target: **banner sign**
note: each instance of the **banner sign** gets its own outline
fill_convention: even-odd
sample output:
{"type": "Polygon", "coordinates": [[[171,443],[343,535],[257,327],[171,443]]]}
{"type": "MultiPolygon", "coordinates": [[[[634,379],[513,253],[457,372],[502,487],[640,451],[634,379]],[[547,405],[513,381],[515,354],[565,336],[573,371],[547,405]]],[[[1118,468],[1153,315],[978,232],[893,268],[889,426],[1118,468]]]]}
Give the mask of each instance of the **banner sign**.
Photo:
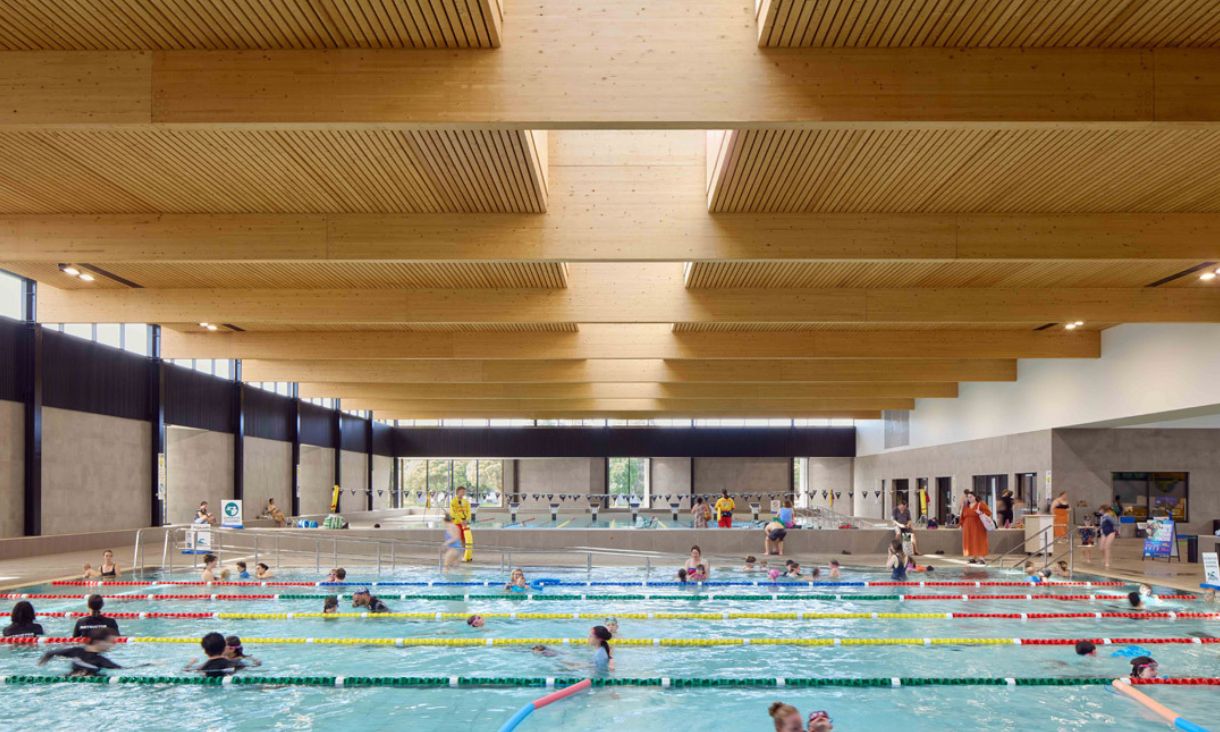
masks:
{"type": "Polygon", "coordinates": [[[221,526],[228,528],[244,528],[243,521],[242,500],[232,499],[228,499],[221,502],[221,526]]]}
{"type": "Polygon", "coordinates": [[[1205,583],[1215,585],[1220,585],[1220,563],[1217,552],[1205,552],[1201,554],[1204,567],[1205,583]]]}
{"type": "Polygon", "coordinates": [[[1152,519],[1147,522],[1145,528],[1146,536],[1143,551],[1143,557],[1167,558],[1179,557],[1176,536],[1176,524],[1170,517],[1152,519]]]}

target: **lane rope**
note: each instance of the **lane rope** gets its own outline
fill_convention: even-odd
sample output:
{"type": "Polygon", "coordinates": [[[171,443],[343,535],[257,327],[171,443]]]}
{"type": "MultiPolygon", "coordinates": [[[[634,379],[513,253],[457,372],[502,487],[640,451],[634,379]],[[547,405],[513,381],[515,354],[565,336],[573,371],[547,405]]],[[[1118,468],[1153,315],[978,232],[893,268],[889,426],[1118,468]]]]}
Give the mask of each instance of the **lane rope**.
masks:
{"type": "MultiPolygon", "coordinates": [[[[615,638],[615,645],[626,647],[786,646],[987,646],[1008,645],[1024,647],[1074,645],[1080,641],[1089,641],[1099,645],[1209,644],[1220,643],[1220,638],[1172,637],[1025,638],[1013,637],[974,638],[964,637],[935,638],[921,637],[837,638],[763,638],[720,637],[716,638],[615,638]]],[[[547,637],[525,638],[442,638],[434,637],[412,638],[306,637],[244,637],[243,644],[282,645],[365,645],[419,647],[461,647],[482,648],[500,646],[547,645],[581,645],[585,638],[547,637]]],[[[0,638],[0,645],[36,645],[85,643],[85,638],[50,636],[0,638]]],[[[118,643],[135,644],[198,644],[199,637],[126,636],[113,639],[118,643]]]]}
{"type": "MultiPolygon", "coordinates": [[[[579,677],[499,677],[419,676],[269,676],[240,674],[223,678],[209,678],[201,676],[106,676],[80,677],[33,675],[0,676],[0,685],[90,684],[103,686],[128,685],[247,686],[253,687],[298,686],[345,688],[361,687],[440,688],[496,687],[503,688],[543,688],[576,684],[584,680],[579,677]]],[[[917,686],[1104,686],[1114,683],[1113,677],[874,677],[851,678],[831,677],[757,677],[735,678],[685,677],[596,677],[589,680],[592,687],[713,688],[839,687],[888,689],[917,686]]],[[[1163,685],[1209,687],[1220,686],[1220,677],[1186,677],[1130,680],[1131,685],[1150,686],[1163,685]]]]}
{"type": "MultiPolygon", "coordinates": [[[[372,581],[368,582],[286,581],[130,581],[58,580],[50,583],[55,586],[121,587],[194,586],[259,587],[418,587],[470,586],[485,587],[502,586],[504,581],[372,581]]],[[[1127,586],[1136,584],[1117,581],[1057,581],[1053,580],[999,581],[821,581],[794,581],[786,579],[773,581],[766,580],[750,581],[718,581],[708,580],[686,583],[695,586],[739,586],[743,587],[778,586],[832,587],[836,586],[855,587],[1013,587],[1044,586],[1107,587],[1127,586]]],[[[683,586],[678,581],[553,581],[547,580],[547,586],[584,587],[655,587],[683,586]]]]}
{"type": "MultiPolygon", "coordinates": [[[[1127,595],[1107,594],[903,594],[777,594],[569,594],[519,593],[471,594],[419,594],[381,595],[382,599],[425,601],[507,600],[514,601],[638,601],[669,600],[703,601],[709,600],[762,601],[816,600],[833,601],[1013,601],[1045,600],[1058,601],[1127,601],[1127,595]]],[[[148,593],[141,594],[102,595],[103,599],[119,601],[235,601],[261,600],[323,600],[330,595],[306,593],[228,594],[192,594],[148,593]]],[[[83,600],[89,596],[49,593],[2,593],[0,599],[83,600]]],[[[1153,595],[1148,599],[1192,601],[1198,599],[1194,594],[1153,595]]],[[[351,594],[336,594],[341,599],[351,599],[351,594]]]]}
{"type": "MultiPolygon", "coordinates": [[[[253,613],[230,612],[110,612],[107,617],[124,620],[167,619],[202,619],[287,621],[321,619],[396,619],[440,621],[464,621],[475,613],[485,618],[515,620],[567,620],[602,619],[608,616],[637,620],[688,620],[725,621],[747,619],[791,621],[837,619],[891,620],[896,619],[1005,619],[1026,621],[1123,618],[1130,619],[1190,619],[1213,620],[1220,619],[1220,613],[1188,612],[1113,612],[1043,613],[964,613],[942,612],[907,613],[865,612],[835,613],[803,612],[770,613],[760,612],[553,612],[549,613],[511,612],[397,612],[374,614],[363,612],[346,612],[327,614],[319,612],[253,613]]],[[[77,618],[91,616],[90,611],[38,611],[37,618],[77,618]]],[[[0,619],[10,614],[0,610],[0,619]]]]}

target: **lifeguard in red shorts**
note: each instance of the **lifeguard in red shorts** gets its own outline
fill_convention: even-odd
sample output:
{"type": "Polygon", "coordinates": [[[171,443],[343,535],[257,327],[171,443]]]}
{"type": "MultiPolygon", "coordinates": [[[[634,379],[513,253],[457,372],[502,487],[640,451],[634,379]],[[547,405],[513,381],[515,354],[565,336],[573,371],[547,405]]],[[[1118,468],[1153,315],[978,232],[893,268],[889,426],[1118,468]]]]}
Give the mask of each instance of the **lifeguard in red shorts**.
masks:
{"type": "Polygon", "coordinates": [[[729,495],[727,489],[722,490],[722,496],[716,500],[714,505],[717,515],[718,526],[721,528],[732,528],[732,515],[735,508],[735,502],[729,495]]]}

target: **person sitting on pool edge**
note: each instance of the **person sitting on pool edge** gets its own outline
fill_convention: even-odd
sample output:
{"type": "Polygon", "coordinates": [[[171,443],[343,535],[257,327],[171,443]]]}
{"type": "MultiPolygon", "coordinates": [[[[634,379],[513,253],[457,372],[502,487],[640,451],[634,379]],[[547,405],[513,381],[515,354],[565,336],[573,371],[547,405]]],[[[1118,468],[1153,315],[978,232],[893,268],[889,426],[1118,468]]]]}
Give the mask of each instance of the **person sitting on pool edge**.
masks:
{"type": "Polygon", "coordinates": [[[371,595],[369,589],[365,588],[360,588],[353,593],[353,607],[361,607],[366,608],[368,612],[374,614],[389,613],[390,609],[378,598],[371,595]]]}
{"type": "Polygon", "coordinates": [[[44,653],[38,662],[39,667],[44,665],[53,658],[67,658],[73,665],[67,676],[71,677],[84,676],[96,676],[100,674],[101,669],[121,669],[121,666],[102,655],[113,647],[116,634],[110,627],[101,627],[90,630],[85,645],[73,646],[44,653]]]}

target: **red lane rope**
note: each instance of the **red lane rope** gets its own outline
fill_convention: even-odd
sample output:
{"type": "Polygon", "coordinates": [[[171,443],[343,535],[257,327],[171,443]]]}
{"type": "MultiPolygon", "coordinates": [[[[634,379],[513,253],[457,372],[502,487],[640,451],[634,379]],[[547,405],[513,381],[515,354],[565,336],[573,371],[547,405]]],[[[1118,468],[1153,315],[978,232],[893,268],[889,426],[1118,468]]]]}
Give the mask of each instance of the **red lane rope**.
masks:
{"type": "MultiPolygon", "coordinates": [[[[1060,581],[1049,580],[1041,582],[1019,581],[929,581],[925,582],[867,581],[864,586],[879,587],[989,587],[1072,586],[1087,587],[1116,587],[1136,584],[1116,581],[1087,582],[1083,581],[1060,581]]],[[[50,583],[55,586],[81,586],[104,587],[137,586],[239,586],[262,587],[307,587],[324,586],[328,583],[301,581],[215,581],[211,582],[195,581],[108,581],[58,580],[50,583]]]]}
{"type": "MultiPolygon", "coordinates": [[[[1032,594],[921,594],[893,595],[893,600],[912,601],[963,600],[985,601],[994,600],[1115,601],[1126,601],[1126,595],[1098,594],[1061,595],[1057,594],[1032,594]]],[[[275,594],[165,594],[149,593],[122,595],[102,595],[104,599],[121,601],[176,600],[216,600],[220,601],[275,600],[280,596],[275,594]]],[[[0,599],[18,599],[73,600],[84,599],[79,595],[44,593],[0,593],[0,599]]],[[[1198,598],[1192,594],[1167,594],[1151,596],[1155,599],[1192,601],[1198,598]]],[[[850,600],[851,594],[844,594],[841,599],[850,600]]]]}

